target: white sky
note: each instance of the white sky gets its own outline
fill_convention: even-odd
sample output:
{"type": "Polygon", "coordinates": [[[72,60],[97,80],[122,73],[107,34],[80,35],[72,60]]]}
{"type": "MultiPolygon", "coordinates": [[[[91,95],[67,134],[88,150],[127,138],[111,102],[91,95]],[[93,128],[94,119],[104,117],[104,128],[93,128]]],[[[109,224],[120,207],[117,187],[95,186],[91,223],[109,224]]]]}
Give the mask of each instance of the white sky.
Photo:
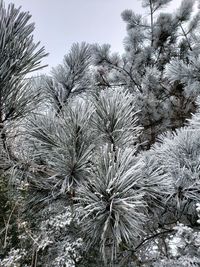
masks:
{"type": "MultiPolygon", "coordinates": [[[[90,43],[110,43],[114,52],[123,52],[123,39],[126,34],[126,26],[121,17],[121,12],[125,9],[131,9],[137,13],[143,13],[146,11],[141,8],[141,1],[137,0],[3,0],[7,3],[11,2],[15,3],[16,7],[21,6],[23,11],[29,11],[32,15],[32,21],[36,23],[36,28],[34,34],[36,41],[41,41],[41,44],[45,46],[46,51],[50,53],[47,59],[44,60],[44,64],[49,64],[49,67],[43,72],[48,72],[53,67],[54,67],[60,63],[62,63],[63,57],[69,50],[73,42],[80,42],[84,41],[90,43]]],[[[180,4],[182,0],[173,0],[167,10],[174,11],[180,4]]]]}

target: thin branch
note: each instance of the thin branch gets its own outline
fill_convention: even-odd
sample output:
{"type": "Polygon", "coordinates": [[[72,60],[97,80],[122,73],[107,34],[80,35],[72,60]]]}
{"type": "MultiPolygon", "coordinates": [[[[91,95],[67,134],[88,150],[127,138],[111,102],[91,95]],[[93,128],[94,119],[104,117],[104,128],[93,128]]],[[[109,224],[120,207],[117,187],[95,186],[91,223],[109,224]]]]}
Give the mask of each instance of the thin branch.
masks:
{"type": "Polygon", "coordinates": [[[12,215],[18,203],[16,202],[11,211],[7,222],[5,226],[5,230],[4,243],[3,248],[5,249],[7,245],[7,241],[8,231],[9,226],[12,215]]]}
{"type": "Polygon", "coordinates": [[[174,229],[168,229],[162,232],[157,233],[146,238],[138,245],[137,245],[133,251],[135,252],[147,242],[150,240],[155,238],[161,235],[161,236],[166,234],[171,233],[175,231],[174,229]]]}
{"type": "Polygon", "coordinates": [[[190,50],[190,51],[194,51],[193,50],[188,39],[188,37],[184,29],[180,23],[180,27],[182,31],[187,43],[190,50]]]}
{"type": "Polygon", "coordinates": [[[154,23],[153,18],[153,13],[154,13],[152,0],[149,0],[150,5],[150,9],[151,23],[151,47],[153,47],[154,38],[154,34],[153,23],[154,23]]]}

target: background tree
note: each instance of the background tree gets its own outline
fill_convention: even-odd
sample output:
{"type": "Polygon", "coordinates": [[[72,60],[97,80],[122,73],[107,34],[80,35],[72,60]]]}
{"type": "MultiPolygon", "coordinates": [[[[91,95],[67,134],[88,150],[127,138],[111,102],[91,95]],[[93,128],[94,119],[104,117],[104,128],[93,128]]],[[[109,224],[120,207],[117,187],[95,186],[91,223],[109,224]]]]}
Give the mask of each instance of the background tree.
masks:
{"type": "Polygon", "coordinates": [[[94,64],[98,66],[96,78],[99,86],[104,88],[109,87],[123,86],[135,95],[137,104],[136,109],[141,111],[138,115],[144,130],[142,141],[147,141],[147,147],[154,143],[157,135],[167,130],[183,126],[187,118],[191,116],[191,112],[195,112],[196,108],[195,100],[198,93],[198,84],[193,81],[191,90],[191,80],[188,80],[183,72],[181,79],[176,73],[177,67],[184,65],[188,71],[192,69],[198,56],[198,46],[196,41],[198,37],[197,30],[199,23],[199,11],[192,13],[195,1],[183,1],[179,9],[174,14],[164,13],[159,11],[166,6],[170,1],[154,1],[148,0],[142,2],[143,6],[147,11],[149,15],[149,19],[143,18],[143,16],[136,14],[131,10],[125,10],[122,14],[122,19],[127,23],[127,36],[124,40],[125,53],[121,56],[117,54],[111,54],[109,45],[94,45],[94,51],[95,55],[94,64]],[[174,71],[174,75],[170,74],[174,71]]]}

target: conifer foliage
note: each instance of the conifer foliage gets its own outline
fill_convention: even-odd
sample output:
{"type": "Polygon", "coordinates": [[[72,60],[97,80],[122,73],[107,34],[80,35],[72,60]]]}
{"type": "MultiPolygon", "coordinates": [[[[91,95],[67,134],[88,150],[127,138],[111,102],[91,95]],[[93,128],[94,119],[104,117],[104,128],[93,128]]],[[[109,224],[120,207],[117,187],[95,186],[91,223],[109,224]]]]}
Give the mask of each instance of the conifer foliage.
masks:
{"type": "Polygon", "coordinates": [[[34,24],[29,23],[30,15],[11,4],[7,6],[1,0],[0,9],[0,179],[0,266],[9,267],[67,267],[103,266],[168,267],[192,267],[199,266],[200,222],[200,157],[199,66],[199,30],[200,14],[198,9],[194,11],[195,0],[183,0],[179,9],[170,15],[162,9],[173,0],[143,0],[142,4],[149,15],[148,19],[129,10],[122,11],[122,18],[127,26],[127,35],[124,40],[124,55],[111,54],[109,45],[74,44],[60,65],[52,70],[52,74],[38,77],[27,78],[27,74],[40,68],[40,60],[48,54],[33,41],[34,24]]]}

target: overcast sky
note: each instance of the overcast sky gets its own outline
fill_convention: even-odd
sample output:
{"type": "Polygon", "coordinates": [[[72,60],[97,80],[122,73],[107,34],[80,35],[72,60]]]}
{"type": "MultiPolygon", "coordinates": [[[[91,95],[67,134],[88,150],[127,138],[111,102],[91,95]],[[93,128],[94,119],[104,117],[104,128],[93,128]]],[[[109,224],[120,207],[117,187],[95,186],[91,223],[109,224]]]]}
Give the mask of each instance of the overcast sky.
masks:
{"type": "MultiPolygon", "coordinates": [[[[145,12],[141,7],[141,1],[137,0],[10,0],[5,0],[5,3],[14,2],[16,6],[22,6],[22,11],[30,11],[32,18],[36,25],[34,36],[36,41],[41,41],[41,44],[45,46],[46,50],[50,54],[44,62],[49,64],[49,66],[45,72],[48,72],[52,68],[62,62],[64,54],[68,52],[73,42],[80,42],[85,41],[89,43],[110,43],[114,52],[123,52],[123,39],[126,33],[125,24],[122,20],[120,14],[125,9],[131,9],[138,13],[145,12]]],[[[168,10],[173,11],[180,5],[181,0],[172,0],[172,4],[168,8],[168,10]]]]}

